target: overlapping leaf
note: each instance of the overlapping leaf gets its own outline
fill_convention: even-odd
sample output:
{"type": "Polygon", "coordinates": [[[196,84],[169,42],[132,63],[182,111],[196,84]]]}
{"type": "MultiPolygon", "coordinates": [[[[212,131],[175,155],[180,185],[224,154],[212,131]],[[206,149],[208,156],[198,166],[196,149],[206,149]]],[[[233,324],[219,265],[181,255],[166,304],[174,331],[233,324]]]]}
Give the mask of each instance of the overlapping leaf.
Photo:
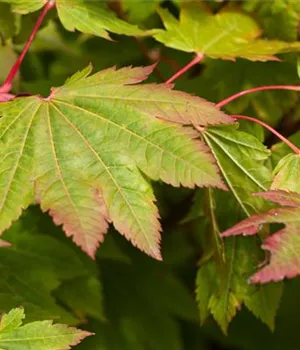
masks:
{"type": "Polygon", "coordinates": [[[197,275],[196,283],[197,287],[196,292],[201,322],[203,323],[211,313],[220,326],[224,333],[227,333],[228,326],[236,314],[243,304],[258,318],[273,330],[275,323],[275,318],[282,294],[282,285],[278,284],[270,284],[256,288],[256,286],[249,285],[247,280],[255,271],[255,263],[259,263],[260,254],[256,241],[242,237],[234,237],[225,241],[225,247],[226,261],[221,266],[211,259],[200,266],[197,275]]]}
{"type": "Polygon", "coordinates": [[[286,227],[267,238],[261,247],[271,253],[270,263],[255,274],[250,280],[254,283],[266,283],[270,281],[279,281],[286,277],[291,278],[300,274],[300,266],[299,262],[300,248],[299,229],[300,231],[300,194],[281,190],[275,190],[267,192],[261,193],[260,196],[287,207],[274,209],[266,213],[254,215],[222,233],[223,237],[241,234],[246,235],[252,235],[256,233],[261,229],[261,225],[268,223],[284,223],[286,227]]]}
{"type": "Polygon", "coordinates": [[[139,0],[126,0],[121,2],[121,5],[123,10],[126,15],[126,16],[130,22],[137,23],[141,22],[147,19],[147,18],[155,13],[159,3],[162,1],[160,0],[151,0],[147,1],[139,0]]]}
{"type": "Polygon", "coordinates": [[[55,324],[51,321],[38,321],[23,325],[22,324],[25,317],[24,310],[20,308],[11,310],[8,314],[3,315],[0,322],[0,348],[4,350],[17,350],[21,349],[26,350],[54,350],[69,349],[79,343],[86,337],[91,335],[91,333],[74,328],[71,328],[61,324],[55,324]]]}
{"type": "Polygon", "coordinates": [[[299,179],[300,169],[300,155],[293,154],[289,154],[281,159],[274,170],[274,172],[276,175],[273,181],[271,189],[281,189],[300,193],[300,183],[299,179]]]}
{"type": "Polygon", "coordinates": [[[195,123],[199,125],[231,122],[232,120],[209,103],[199,98],[172,90],[166,85],[134,85],[146,78],[154,67],[140,68],[109,69],[88,77],[91,71],[89,67],[68,80],[64,86],[53,90],[49,98],[43,99],[38,97],[20,98],[8,103],[0,104],[0,112],[3,117],[0,122],[1,157],[0,190],[0,226],[1,232],[20,216],[22,210],[35,201],[39,203],[43,211],[49,211],[56,224],[62,224],[66,233],[92,257],[111,220],[117,230],[150,255],[159,258],[159,235],[160,227],[152,189],[139,170],[155,181],[160,179],[174,186],[213,186],[224,188],[216,166],[207,148],[202,142],[193,140],[198,134],[180,125],[195,123]]]}
{"type": "MultiPolygon", "coordinates": [[[[217,244],[211,258],[200,265],[197,276],[197,297],[202,323],[211,313],[226,334],[229,324],[242,304],[243,304],[272,329],[274,328],[274,320],[282,292],[282,285],[271,285],[266,288],[262,287],[258,290],[247,283],[247,279],[255,272],[254,266],[260,262],[261,256],[259,246],[255,240],[234,237],[224,241],[223,245],[217,244]],[[270,300],[272,294],[272,304],[266,305],[266,300],[270,300]]],[[[224,228],[224,222],[228,225],[233,224],[238,217],[248,216],[268,208],[268,204],[264,199],[253,196],[253,192],[269,189],[272,177],[271,172],[263,165],[270,152],[255,137],[230,127],[209,127],[203,132],[203,136],[212,151],[232,193],[231,197],[226,194],[216,196],[216,208],[210,208],[216,212],[216,217],[211,220],[216,222],[210,229],[206,229],[211,235],[218,236],[219,232],[215,225],[218,220],[224,228]],[[233,196],[236,200],[235,204],[232,198],[233,196]],[[236,213],[232,218],[231,213],[236,213]]],[[[204,246],[206,254],[209,247],[204,246]]]]}
{"type": "Polygon", "coordinates": [[[29,0],[3,0],[3,2],[9,3],[11,6],[13,11],[18,13],[25,14],[36,11],[43,7],[47,2],[47,0],[37,0],[33,1],[29,0]]]}
{"type": "MultiPolygon", "coordinates": [[[[118,18],[115,13],[108,9],[105,2],[99,1],[70,0],[56,0],[55,2],[59,18],[66,29],[71,31],[78,30],[84,33],[92,34],[98,36],[108,39],[110,39],[108,32],[133,36],[138,36],[148,34],[136,26],[126,22],[118,18]]],[[[4,0],[12,5],[12,9],[16,12],[24,14],[36,11],[44,6],[48,2],[45,0],[30,1],[26,0],[4,0]]]]}
{"type": "Polygon", "coordinates": [[[245,9],[249,10],[255,13],[259,20],[262,25],[264,32],[269,38],[273,38],[290,41],[294,41],[297,40],[298,32],[298,27],[300,20],[300,4],[298,0],[286,0],[266,1],[252,0],[245,3],[245,9]]]}
{"type": "Polygon", "coordinates": [[[258,39],[261,34],[261,29],[253,18],[245,13],[234,10],[225,10],[215,15],[198,2],[183,2],[181,6],[180,20],[175,19],[167,10],[160,9],[159,13],[167,30],[162,30],[153,36],[158,40],[168,46],[179,50],[201,54],[214,58],[233,59],[237,57],[253,60],[264,61],[276,59],[275,54],[292,51],[300,51],[300,42],[288,43],[282,41],[258,39]]]}
{"type": "Polygon", "coordinates": [[[261,198],[255,198],[252,193],[267,190],[271,184],[272,176],[271,172],[265,167],[263,163],[269,155],[269,152],[264,145],[251,135],[234,129],[233,127],[222,128],[218,127],[214,128],[208,128],[204,131],[203,135],[206,141],[213,153],[231,191],[246,215],[250,215],[266,208],[266,202],[261,198]]]}

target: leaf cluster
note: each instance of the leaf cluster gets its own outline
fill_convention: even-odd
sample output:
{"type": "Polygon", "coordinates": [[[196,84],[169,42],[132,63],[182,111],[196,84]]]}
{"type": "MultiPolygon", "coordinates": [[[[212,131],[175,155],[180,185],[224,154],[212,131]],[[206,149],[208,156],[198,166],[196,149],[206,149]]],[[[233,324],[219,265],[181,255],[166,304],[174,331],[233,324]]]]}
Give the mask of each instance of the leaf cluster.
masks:
{"type": "Polygon", "coordinates": [[[284,279],[300,275],[299,213],[300,209],[299,160],[300,133],[299,72],[299,2],[295,0],[229,2],[163,1],[3,0],[0,4],[0,84],[0,203],[0,310],[3,315],[0,322],[0,348],[4,350],[31,349],[68,349],[73,346],[88,350],[164,350],[211,350],[213,342],[223,349],[283,349],[286,343],[295,348],[283,331],[285,325],[298,322],[297,315],[286,321],[291,308],[287,298],[296,300],[299,287],[296,281],[285,283],[284,279]],[[265,335],[265,343],[247,337],[248,323],[257,328],[257,334],[266,334],[263,323],[276,332],[273,337],[265,335]],[[257,118],[257,124],[249,123],[249,117],[257,118]],[[253,321],[252,315],[261,320],[263,324],[253,321]],[[274,327],[277,313],[279,328],[274,327]],[[227,329],[238,312],[237,320],[227,329]],[[254,94],[242,92],[253,88],[254,94]],[[279,134],[283,143],[273,136],[279,134]],[[215,328],[212,317],[221,330],[215,328]],[[22,52],[24,45],[31,48],[22,52]],[[231,103],[225,101],[234,95],[231,103]]]}

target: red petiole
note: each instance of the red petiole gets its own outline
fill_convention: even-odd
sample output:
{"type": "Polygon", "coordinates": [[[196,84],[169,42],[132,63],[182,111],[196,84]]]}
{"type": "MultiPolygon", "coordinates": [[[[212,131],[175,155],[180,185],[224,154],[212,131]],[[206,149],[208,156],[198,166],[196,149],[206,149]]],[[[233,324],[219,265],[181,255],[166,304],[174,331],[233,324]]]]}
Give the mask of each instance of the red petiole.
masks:
{"type": "Polygon", "coordinates": [[[269,86],[264,86],[248,89],[240,92],[231,96],[216,104],[216,107],[220,108],[237,99],[247,94],[253,93],[261,91],[272,90],[285,90],[300,91],[300,86],[294,86],[276,85],[274,85],[269,86]]]}
{"type": "Polygon", "coordinates": [[[26,43],[22,52],[13,66],[6,79],[4,83],[0,88],[0,93],[2,94],[9,93],[12,87],[12,82],[20,67],[20,66],[24,59],[42,23],[46,15],[49,11],[50,10],[55,7],[55,1],[51,0],[47,2],[47,3],[44,7],[38,19],[28,40],[26,43]]]}
{"type": "Polygon", "coordinates": [[[170,84],[171,83],[182,75],[191,68],[198,63],[203,60],[204,56],[203,54],[198,54],[194,59],[181,69],[170,78],[166,81],[166,84],[170,84]]]}
{"type": "Polygon", "coordinates": [[[262,126],[271,132],[275,135],[290,148],[295,152],[295,153],[300,155],[300,149],[297,147],[282,135],[273,128],[267,124],[262,121],[261,120],[246,116],[238,115],[233,115],[232,117],[236,119],[240,119],[247,120],[253,122],[262,126]]]}
{"type": "MultiPolygon", "coordinates": [[[[300,91],[300,86],[270,85],[272,86],[264,86],[248,89],[235,94],[227,98],[216,104],[216,108],[220,108],[237,99],[245,95],[261,91],[274,90],[283,90],[300,91]]],[[[242,119],[250,121],[258,124],[262,126],[271,132],[276,136],[295,152],[295,153],[300,155],[300,149],[297,147],[276,130],[267,124],[260,120],[251,117],[239,115],[234,115],[233,118],[238,119],[242,119]]],[[[198,54],[194,59],[165,82],[167,83],[171,83],[204,58],[204,55],[198,54]]]]}

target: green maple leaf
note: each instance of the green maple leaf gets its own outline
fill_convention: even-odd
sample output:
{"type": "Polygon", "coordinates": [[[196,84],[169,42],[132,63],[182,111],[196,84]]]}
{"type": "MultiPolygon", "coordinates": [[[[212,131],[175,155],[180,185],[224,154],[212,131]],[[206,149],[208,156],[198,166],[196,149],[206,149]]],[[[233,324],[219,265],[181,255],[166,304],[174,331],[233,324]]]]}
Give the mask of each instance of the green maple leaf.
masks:
{"type": "Polygon", "coordinates": [[[183,2],[181,6],[180,17],[179,21],[175,18],[166,10],[160,8],[159,13],[167,30],[162,30],[154,35],[155,39],[163,43],[167,46],[178,50],[200,54],[213,58],[233,59],[240,57],[251,60],[267,61],[276,59],[275,54],[292,51],[300,51],[300,42],[288,43],[283,41],[258,39],[261,34],[260,28],[256,22],[252,17],[245,13],[234,10],[225,10],[214,15],[208,9],[198,2],[183,2]]]}
{"type": "MultiPolygon", "coordinates": [[[[118,18],[115,13],[108,9],[105,3],[98,1],[72,0],[56,0],[55,2],[59,18],[63,25],[68,30],[73,31],[78,30],[82,32],[110,39],[108,32],[132,36],[150,35],[156,31],[150,31],[146,32],[131,24],[118,18]]],[[[46,0],[29,1],[27,0],[4,0],[12,5],[12,8],[14,12],[25,14],[38,10],[44,6],[47,2],[46,0]]]]}
{"type": "Polygon", "coordinates": [[[277,312],[282,295],[283,289],[281,284],[271,284],[259,287],[248,284],[248,279],[255,271],[255,267],[261,257],[261,255],[256,241],[250,238],[246,239],[243,237],[234,237],[231,239],[226,239],[225,246],[226,262],[220,267],[214,260],[210,260],[201,265],[197,272],[196,287],[197,299],[202,324],[207,318],[211,314],[220,326],[225,335],[230,323],[243,304],[257,317],[261,319],[270,329],[274,330],[276,312],[277,312]]]}
{"type": "Polygon", "coordinates": [[[3,315],[0,322],[0,346],[1,350],[50,350],[48,349],[55,350],[69,349],[73,346],[78,344],[86,337],[92,335],[91,333],[74,328],[69,327],[61,324],[55,324],[51,321],[40,321],[29,323],[25,325],[22,325],[25,315],[23,309],[20,308],[11,310],[8,314],[3,315]]]}
{"type": "Polygon", "coordinates": [[[300,193],[299,175],[300,171],[300,155],[294,154],[289,154],[282,158],[278,163],[274,171],[275,177],[272,184],[271,189],[280,189],[300,193]]]}
{"type": "Polygon", "coordinates": [[[36,11],[42,8],[47,2],[47,0],[37,0],[33,1],[27,0],[4,0],[2,1],[10,4],[13,11],[18,13],[25,14],[36,11]]]}
{"type": "Polygon", "coordinates": [[[273,38],[278,38],[282,40],[293,41],[297,41],[298,31],[298,27],[300,20],[300,4],[298,0],[280,0],[263,2],[259,0],[249,1],[245,3],[245,9],[255,13],[257,17],[262,25],[264,32],[268,37],[273,38]]]}
{"type": "MultiPolygon", "coordinates": [[[[272,329],[274,328],[274,320],[282,293],[282,285],[272,285],[258,289],[248,284],[247,279],[255,272],[255,264],[260,262],[261,254],[258,243],[254,240],[235,237],[230,240],[225,240],[222,245],[216,241],[212,254],[214,258],[203,262],[199,268],[196,281],[197,287],[197,298],[202,323],[211,313],[221,327],[225,334],[229,324],[242,304],[243,304],[272,329]]],[[[269,157],[269,151],[256,138],[244,132],[239,131],[231,127],[208,127],[201,133],[213,153],[229,188],[236,202],[232,202],[232,198],[217,197],[216,204],[216,213],[222,214],[218,221],[222,223],[229,218],[232,212],[236,213],[233,222],[242,210],[243,214],[249,216],[269,207],[263,198],[253,196],[253,192],[268,190],[271,183],[272,174],[264,165],[264,161],[269,157]],[[228,204],[224,207],[224,203],[232,203],[232,207],[228,204]]],[[[212,235],[218,237],[219,231],[215,224],[210,229],[212,235]]],[[[218,220],[214,217],[213,221],[218,220]]]]}
{"type": "Polygon", "coordinates": [[[246,215],[250,215],[266,208],[266,203],[262,198],[258,198],[252,195],[254,192],[265,191],[271,186],[272,174],[263,164],[270,154],[266,147],[253,136],[244,132],[236,130],[232,127],[213,127],[206,129],[203,133],[205,140],[212,151],[215,157],[223,175],[229,187],[240,206],[246,215]]]}
{"type": "Polygon", "coordinates": [[[139,68],[107,69],[91,76],[91,66],[67,80],[64,86],[54,89],[49,97],[44,99],[37,96],[17,99],[9,103],[0,104],[1,119],[0,124],[1,159],[0,184],[0,231],[4,230],[21,215],[22,210],[32,203],[39,202],[43,211],[49,211],[56,224],[62,224],[65,232],[92,257],[108,228],[108,223],[112,221],[116,229],[142,250],[159,259],[160,227],[155,200],[151,187],[140,171],[153,180],[160,179],[174,186],[212,186],[224,188],[213,159],[204,143],[192,139],[198,136],[195,131],[181,125],[194,123],[200,125],[232,122],[231,118],[209,103],[199,98],[171,90],[169,85],[134,85],[147,77],[154,67],[139,68]]]}

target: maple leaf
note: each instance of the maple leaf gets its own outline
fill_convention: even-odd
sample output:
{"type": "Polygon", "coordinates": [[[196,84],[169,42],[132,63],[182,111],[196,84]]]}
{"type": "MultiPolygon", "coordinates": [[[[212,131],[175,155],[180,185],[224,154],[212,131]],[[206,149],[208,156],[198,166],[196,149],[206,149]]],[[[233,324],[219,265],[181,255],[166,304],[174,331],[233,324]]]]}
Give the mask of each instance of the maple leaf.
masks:
{"type": "Polygon", "coordinates": [[[300,155],[295,154],[291,153],[293,154],[289,154],[281,159],[280,160],[274,170],[275,177],[272,184],[271,189],[279,189],[291,191],[300,193],[299,177],[300,167],[300,155]]]}
{"type": "MultiPolygon", "coordinates": [[[[75,29],[82,32],[102,37],[102,38],[111,39],[107,31],[119,34],[134,36],[149,35],[156,32],[156,30],[148,31],[144,31],[138,28],[138,26],[128,23],[118,18],[115,13],[108,9],[106,3],[99,1],[71,0],[55,0],[55,2],[59,18],[66,30],[75,31],[75,29]]],[[[44,6],[47,2],[47,0],[38,0],[34,1],[30,0],[3,0],[6,2],[10,3],[14,12],[25,14],[38,10],[44,6]]]]}
{"type": "Polygon", "coordinates": [[[270,153],[264,145],[257,139],[253,136],[244,132],[237,130],[232,126],[230,127],[210,127],[205,129],[202,134],[206,142],[212,151],[216,159],[222,173],[229,187],[241,208],[248,216],[256,212],[266,209],[266,203],[263,199],[254,197],[253,192],[263,191],[268,189],[270,185],[272,177],[271,172],[267,169],[263,163],[268,157],[270,153]]]}
{"type": "Polygon", "coordinates": [[[69,79],[63,87],[53,89],[47,100],[36,96],[17,99],[0,105],[0,140],[3,144],[0,153],[1,164],[0,181],[0,231],[6,229],[30,203],[39,202],[43,211],[49,211],[56,224],[62,224],[65,231],[84,251],[93,256],[108,227],[108,223],[112,221],[116,229],[142,250],[159,259],[160,225],[151,187],[139,170],[155,181],[159,179],[174,186],[212,186],[224,188],[216,166],[208,148],[199,140],[193,140],[198,133],[182,125],[194,123],[201,125],[232,122],[232,119],[211,104],[199,98],[180,92],[172,91],[170,86],[148,84],[136,86],[135,84],[147,78],[154,67],[138,68],[124,68],[117,71],[111,68],[90,76],[91,70],[90,66],[69,79]]]}
{"type": "Polygon", "coordinates": [[[28,13],[36,11],[42,8],[47,2],[47,0],[37,0],[33,1],[29,0],[2,0],[2,2],[5,2],[10,4],[13,11],[22,14],[28,14],[28,13]]]}
{"type": "Polygon", "coordinates": [[[299,262],[300,248],[300,241],[299,237],[300,223],[299,219],[300,215],[300,194],[281,190],[275,190],[257,194],[257,195],[287,207],[273,209],[265,213],[255,215],[241,222],[229,229],[223,232],[222,235],[224,237],[242,234],[245,235],[252,235],[258,232],[263,224],[270,223],[285,223],[285,228],[268,237],[263,243],[262,248],[270,252],[270,263],[255,274],[250,281],[253,283],[266,283],[272,281],[279,281],[286,277],[291,278],[300,274],[300,266],[299,262]]]}
{"type": "Polygon", "coordinates": [[[261,34],[261,29],[253,18],[246,13],[228,9],[214,15],[208,9],[198,2],[183,2],[181,5],[180,17],[179,21],[174,17],[165,9],[159,9],[159,13],[167,30],[161,30],[154,34],[154,38],[167,46],[178,50],[200,54],[213,58],[232,59],[239,57],[255,61],[259,61],[276,60],[275,54],[292,51],[300,51],[300,42],[289,43],[277,40],[271,40],[257,39],[261,34]]]}
{"type": "MultiPolygon", "coordinates": [[[[282,293],[282,286],[277,284],[259,288],[248,284],[246,279],[254,273],[255,262],[259,263],[261,253],[255,239],[246,240],[241,237],[234,237],[221,243],[217,241],[219,234],[217,223],[228,222],[230,215],[234,212],[233,222],[239,217],[256,213],[269,208],[268,203],[262,198],[253,196],[253,192],[267,190],[271,183],[272,173],[263,165],[270,153],[262,143],[253,136],[241,131],[236,130],[236,126],[206,127],[201,134],[214,155],[231,193],[215,193],[216,205],[206,203],[205,208],[210,207],[211,217],[210,221],[215,223],[209,228],[204,229],[216,240],[212,254],[212,258],[201,263],[198,270],[196,284],[196,290],[201,322],[205,321],[211,313],[225,334],[229,324],[243,304],[272,329],[274,329],[274,320],[282,293]],[[225,207],[222,203],[226,203],[225,207]]],[[[208,247],[206,243],[204,249],[207,255],[208,247]]]]}
{"type": "Polygon", "coordinates": [[[210,314],[211,314],[221,327],[222,330],[226,335],[229,324],[243,304],[258,318],[268,326],[272,330],[274,330],[276,313],[279,306],[283,290],[282,285],[278,283],[259,286],[249,285],[247,281],[247,276],[254,272],[255,266],[254,262],[258,262],[259,253],[256,242],[248,238],[248,240],[243,237],[234,237],[225,241],[226,257],[226,261],[222,267],[212,259],[202,264],[198,269],[196,281],[196,291],[201,323],[203,324],[210,314]]]}
{"type": "Polygon", "coordinates": [[[259,0],[247,2],[244,5],[245,9],[255,13],[263,27],[265,33],[268,37],[273,38],[278,38],[283,40],[292,41],[296,41],[298,33],[298,27],[300,19],[300,5],[299,1],[295,0],[278,0],[274,1],[262,2],[259,0]]]}
{"type": "Polygon", "coordinates": [[[71,349],[71,346],[74,346],[80,343],[85,337],[92,335],[92,333],[74,328],[72,328],[62,324],[55,324],[51,321],[38,321],[22,325],[23,321],[25,317],[24,310],[20,308],[11,310],[8,314],[3,315],[0,322],[0,348],[3,349],[16,350],[20,349],[27,350],[46,350],[50,349],[52,350],[71,349]]]}

